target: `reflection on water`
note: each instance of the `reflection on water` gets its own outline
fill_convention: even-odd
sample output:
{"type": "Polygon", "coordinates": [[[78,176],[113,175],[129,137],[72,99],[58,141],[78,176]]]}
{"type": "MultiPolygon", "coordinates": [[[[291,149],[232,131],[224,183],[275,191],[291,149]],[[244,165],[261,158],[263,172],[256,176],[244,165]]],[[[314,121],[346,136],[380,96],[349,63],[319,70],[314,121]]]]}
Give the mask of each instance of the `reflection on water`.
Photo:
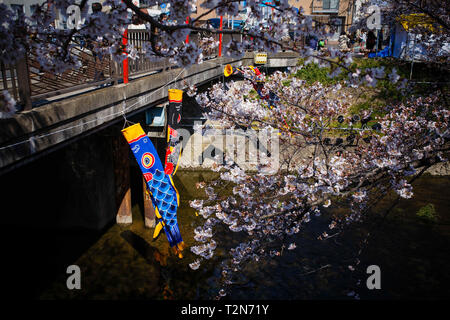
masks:
{"type": "MultiPolygon", "coordinates": [[[[347,294],[353,290],[362,299],[391,298],[448,298],[448,288],[450,277],[447,272],[450,255],[449,191],[450,183],[448,177],[437,177],[425,176],[415,182],[415,199],[400,202],[383,222],[375,215],[360,224],[356,224],[340,234],[321,241],[316,239],[330,224],[329,213],[312,219],[301,232],[287,239],[287,244],[294,242],[298,247],[293,250],[284,249],[281,256],[269,261],[247,264],[242,273],[242,281],[234,286],[227,299],[354,299],[347,294]],[[375,291],[365,290],[366,268],[372,264],[380,265],[382,275],[382,289],[375,291]],[[430,203],[434,204],[437,213],[440,217],[437,223],[426,222],[415,215],[418,209],[430,203]],[[369,228],[373,230],[363,251],[358,256],[358,252],[369,228]],[[354,271],[349,270],[349,266],[355,267],[354,271]]],[[[85,252],[73,263],[80,266],[82,273],[82,289],[71,291],[66,288],[66,274],[60,274],[38,297],[45,299],[198,299],[207,299],[217,295],[218,285],[216,281],[220,272],[219,267],[227,248],[237,244],[236,234],[229,232],[216,234],[215,239],[221,241],[214,257],[194,272],[187,265],[197,258],[185,248],[185,258],[180,260],[172,254],[164,235],[152,242],[153,230],[144,228],[143,218],[138,205],[133,208],[133,224],[129,226],[113,225],[85,252]]],[[[178,215],[183,238],[188,246],[193,244],[193,230],[203,220],[187,205],[190,199],[199,198],[195,183],[215,178],[217,173],[179,171],[174,182],[181,193],[182,203],[178,215]]],[[[390,200],[379,203],[376,213],[381,213],[389,206],[390,200]]]]}

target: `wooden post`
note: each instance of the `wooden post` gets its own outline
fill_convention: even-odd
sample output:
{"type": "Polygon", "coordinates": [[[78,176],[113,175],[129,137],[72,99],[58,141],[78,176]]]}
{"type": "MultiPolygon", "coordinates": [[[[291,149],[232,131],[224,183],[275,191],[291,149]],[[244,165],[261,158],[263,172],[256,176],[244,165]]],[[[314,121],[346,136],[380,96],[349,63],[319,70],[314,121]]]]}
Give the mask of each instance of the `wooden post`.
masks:
{"type": "MultiPolygon", "coordinates": [[[[126,57],[123,61],[123,83],[127,84],[129,81],[129,72],[128,57],[126,57]]],[[[128,40],[128,30],[127,28],[124,32],[122,40],[122,43],[124,47],[124,54],[127,55],[126,51],[126,47],[128,40]]]]}
{"type": "Polygon", "coordinates": [[[155,226],[155,212],[150,195],[147,190],[147,185],[145,180],[143,177],[143,191],[144,207],[144,211],[145,227],[150,228],[154,228],[155,226]]]}
{"type": "Polygon", "coordinates": [[[129,147],[127,142],[121,135],[113,136],[113,151],[114,171],[115,179],[116,201],[117,212],[116,215],[116,222],[119,224],[127,224],[132,223],[132,211],[131,198],[130,175],[129,152],[129,147]]]}
{"type": "Polygon", "coordinates": [[[132,189],[128,188],[125,193],[122,199],[121,198],[116,218],[116,223],[121,224],[131,224],[132,222],[131,200],[131,190],[132,189]]]}
{"type": "MultiPolygon", "coordinates": [[[[26,56],[22,59],[18,60],[16,67],[17,69],[17,75],[19,94],[20,100],[24,107],[24,110],[31,110],[32,106],[31,95],[31,86],[28,67],[27,60],[26,56]]],[[[14,79],[11,80],[14,81],[14,79]]]]}
{"type": "MultiPolygon", "coordinates": [[[[221,57],[222,53],[222,36],[223,36],[221,32],[219,35],[219,49],[218,56],[221,57]]],[[[220,19],[220,29],[222,32],[223,24],[223,16],[221,16],[220,19]]]]}

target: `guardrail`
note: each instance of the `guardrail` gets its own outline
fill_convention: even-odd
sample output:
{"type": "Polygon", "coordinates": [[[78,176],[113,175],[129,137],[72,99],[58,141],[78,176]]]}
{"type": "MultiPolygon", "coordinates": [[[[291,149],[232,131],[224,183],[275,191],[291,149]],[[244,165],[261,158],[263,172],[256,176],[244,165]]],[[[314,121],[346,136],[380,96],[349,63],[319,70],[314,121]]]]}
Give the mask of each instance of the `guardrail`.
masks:
{"type": "MultiPolygon", "coordinates": [[[[138,50],[138,58],[134,59],[129,59],[128,63],[129,65],[129,77],[137,76],[155,71],[164,70],[176,66],[167,58],[160,59],[157,61],[152,61],[146,57],[143,51],[144,43],[150,41],[150,31],[142,29],[129,29],[127,37],[128,39],[128,43],[133,45],[138,50]]],[[[218,41],[218,34],[203,34],[193,33],[189,35],[189,41],[199,45],[203,37],[213,37],[215,41],[218,41]]],[[[210,59],[218,57],[218,47],[211,47],[205,49],[203,53],[205,59],[210,59]]]]}
{"type": "MultiPolygon", "coordinates": [[[[129,29],[126,38],[128,43],[133,45],[138,51],[138,57],[134,59],[128,58],[126,63],[114,61],[109,54],[101,56],[92,53],[84,41],[77,42],[78,45],[72,48],[72,54],[76,55],[81,63],[81,67],[77,69],[70,69],[60,74],[54,74],[43,70],[34,54],[30,51],[25,58],[12,65],[6,65],[0,62],[0,95],[3,90],[7,90],[17,103],[22,106],[22,110],[29,110],[40,105],[47,103],[50,98],[56,98],[64,94],[77,93],[107,85],[113,85],[122,82],[128,82],[128,78],[133,79],[152,73],[168,70],[176,66],[167,58],[153,61],[145,56],[144,49],[144,43],[150,40],[149,30],[143,29],[133,30],[129,29]]],[[[188,40],[198,45],[207,37],[213,37],[214,41],[219,41],[219,35],[214,33],[206,34],[191,33],[188,40]]],[[[202,59],[206,60],[218,57],[219,46],[205,46],[202,59]]],[[[232,36],[224,33],[222,42],[226,45],[232,36]]],[[[242,35],[238,38],[242,41],[242,35]]]]}
{"type": "MultiPolygon", "coordinates": [[[[101,56],[93,54],[84,43],[72,48],[72,54],[76,55],[83,65],[78,69],[70,69],[60,74],[54,74],[43,70],[33,53],[29,52],[26,59],[23,59],[12,65],[6,65],[0,62],[0,91],[7,90],[10,94],[24,110],[29,110],[46,99],[60,95],[85,89],[94,88],[104,85],[116,84],[122,81],[124,73],[132,79],[149,73],[167,70],[175,66],[168,58],[153,61],[145,56],[143,50],[145,42],[150,40],[149,30],[129,30],[127,35],[128,43],[133,45],[138,51],[138,56],[135,60],[128,58],[128,72],[124,72],[124,64],[116,62],[108,55],[101,56]]],[[[218,47],[208,47],[204,52],[204,60],[218,57],[218,47]]],[[[202,36],[212,36],[218,42],[218,35],[214,34],[207,35],[194,33],[189,36],[189,41],[194,42],[199,46],[202,36]]]]}
{"type": "Polygon", "coordinates": [[[80,46],[72,48],[72,53],[77,56],[81,63],[81,67],[77,69],[70,69],[60,74],[54,74],[43,70],[33,53],[29,52],[26,59],[22,59],[13,65],[0,64],[1,77],[0,86],[0,90],[7,90],[22,107],[25,110],[31,109],[35,102],[51,97],[74,91],[106,84],[111,83],[117,83],[118,77],[119,64],[113,61],[110,57],[106,55],[102,57],[94,55],[88,50],[80,46]]]}
{"type": "Polygon", "coordinates": [[[128,30],[128,44],[133,45],[138,52],[138,57],[135,59],[128,59],[129,71],[129,76],[131,77],[141,75],[150,72],[155,71],[166,68],[171,66],[168,58],[164,58],[157,61],[153,61],[145,57],[145,53],[143,51],[144,43],[150,41],[150,30],[128,30]]]}

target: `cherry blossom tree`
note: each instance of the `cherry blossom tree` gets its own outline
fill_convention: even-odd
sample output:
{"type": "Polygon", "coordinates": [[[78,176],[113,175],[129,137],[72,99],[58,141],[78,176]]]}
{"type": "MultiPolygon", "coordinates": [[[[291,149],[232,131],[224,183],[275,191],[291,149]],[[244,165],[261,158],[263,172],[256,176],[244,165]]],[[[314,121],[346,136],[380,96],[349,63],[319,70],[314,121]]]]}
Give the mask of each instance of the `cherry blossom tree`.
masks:
{"type": "MultiPolygon", "coordinates": [[[[402,198],[410,198],[414,195],[411,181],[422,174],[432,164],[447,160],[445,155],[448,151],[448,122],[450,113],[438,92],[422,97],[413,97],[404,103],[384,106],[383,115],[378,117],[375,124],[357,131],[350,130],[344,140],[332,134],[346,124],[351,127],[357,123],[367,124],[371,117],[370,112],[363,112],[360,117],[350,116],[348,98],[343,92],[341,83],[325,87],[319,83],[309,86],[294,77],[287,87],[282,83],[289,79],[288,73],[277,72],[267,79],[264,88],[275,92],[279,98],[276,108],[271,108],[256,95],[251,94],[252,86],[245,82],[233,82],[226,88],[218,83],[208,92],[198,96],[197,100],[205,109],[205,114],[211,119],[220,119],[225,126],[254,128],[256,123],[262,127],[281,131],[280,146],[290,146],[279,169],[270,175],[263,167],[269,164],[262,164],[256,172],[247,172],[238,167],[231,157],[227,158],[224,164],[216,167],[221,173],[220,178],[205,189],[208,200],[194,200],[190,204],[205,220],[204,225],[195,230],[198,245],[190,249],[200,257],[190,265],[194,269],[198,268],[203,260],[211,258],[219,240],[212,240],[215,225],[226,225],[230,231],[244,233],[248,240],[230,251],[231,258],[223,267],[223,282],[225,286],[233,283],[233,277],[246,261],[278,256],[285,246],[282,241],[286,237],[298,232],[315,216],[320,214],[321,208],[330,206],[332,199],[346,200],[349,204],[349,213],[330,222],[329,230],[325,230],[321,238],[326,239],[331,229],[338,229],[352,222],[363,219],[364,213],[392,189],[402,198]],[[221,196],[217,191],[228,181],[234,184],[232,196],[221,196]],[[277,249],[273,248],[276,239],[281,241],[277,249]]],[[[227,288],[223,288],[219,296],[225,294],[227,288]]],[[[362,89],[369,84],[364,83],[358,86],[362,89]]]]}

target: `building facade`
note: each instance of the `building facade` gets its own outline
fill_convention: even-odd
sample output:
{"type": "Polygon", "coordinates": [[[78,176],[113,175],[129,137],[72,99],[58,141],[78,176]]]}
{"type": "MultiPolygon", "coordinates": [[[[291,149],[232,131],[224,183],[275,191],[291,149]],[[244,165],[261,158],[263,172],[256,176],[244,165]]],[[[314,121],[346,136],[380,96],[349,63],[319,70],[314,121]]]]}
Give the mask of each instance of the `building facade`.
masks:
{"type": "MultiPolygon", "coordinates": [[[[311,16],[315,22],[328,24],[331,20],[337,29],[336,33],[347,30],[352,21],[355,10],[355,4],[363,0],[289,0],[290,5],[300,10],[304,15],[311,16]]],[[[246,19],[246,5],[244,0],[240,4],[241,11],[237,17],[223,17],[227,21],[233,18],[238,19],[246,19]]],[[[195,18],[204,14],[208,11],[201,7],[201,3],[205,0],[197,0],[197,12],[192,16],[195,18]]],[[[265,20],[270,19],[272,8],[267,6],[263,8],[263,15],[265,20]]],[[[214,10],[201,18],[202,21],[213,18],[219,18],[214,10]]],[[[276,2],[272,0],[266,1],[271,4],[276,2]]]]}
{"type": "MultiPolygon", "coordinates": [[[[331,23],[335,25],[336,33],[346,30],[352,22],[355,10],[357,9],[359,3],[365,0],[289,0],[290,5],[300,10],[304,15],[311,16],[315,22],[327,24],[331,23]]],[[[31,16],[37,5],[47,2],[51,2],[51,0],[0,0],[0,3],[4,3],[16,12],[21,11],[27,16],[31,16]]],[[[208,10],[201,7],[201,3],[205,0],[196,0],[196,11],[191,17],[196,18],[204,14],[201,18],[203,22],[212,18],[219,18],[215,11],[205,14],[208,10]]],[[[224,17],[226,23],[225,28],[232,26],[231,20],[245,20],[247,11],[246,6],[246,1],[240,1],[240,13],[235,17],[224,17]]],[[[57,19],[56,23],[57,27],[64,29],[68,27],[65,17],[57,13],[57,19]]],[[[263,7],[264,19],[269,20],[273,9],[267,6],[263,7]]],[[[145,0],[133,0],[136,5],[148,8],[149,1],[145,0]]],[[[160,10],[161,12],[165,11],[165,6],[162,2],[158,7],[150,7],[156,11],[160,10]]],[[[88,0],[89,7],[95,2],[103,2],[103,0],[88,0]]],[[[267,0],[269,4],[276,3],[272,0],[267,0]]]]}
{"type": "Polygon", "coordinates": [[[355,9],[355,0],[290,0],[289,3],[294,6],[297,5],[304,14],[310,16],[316,25],[324,25],[333,30],[334,34],[330,40],[337,40],[341,32],[347,31],[353,21],[353,17],[355,9]]]}

